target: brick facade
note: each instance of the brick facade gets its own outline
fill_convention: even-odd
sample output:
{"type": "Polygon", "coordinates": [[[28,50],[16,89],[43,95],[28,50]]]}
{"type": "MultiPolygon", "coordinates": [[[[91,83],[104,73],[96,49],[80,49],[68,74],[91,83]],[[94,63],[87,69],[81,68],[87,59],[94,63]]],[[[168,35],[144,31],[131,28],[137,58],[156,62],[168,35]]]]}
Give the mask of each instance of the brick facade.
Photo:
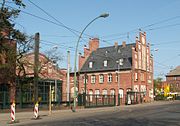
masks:
{"type": "Polygon", "coordinates": [[[83,65],[92,52],[96,50],[98,47],[99,49],[99,39],[97,38],[92,38],[94,39],[90,39],[89,43],[89,47],[88,49],[85,45],[84,48],[84,55],[82,56],[83,55],[79,55],[79,69],[81,69],[83,65]]]}
{"type": "MultiPolygon", "coordinates": [[[[139,38],[137,37],[136,39],[135,46],[132,46],[132,59],[131,57],[132,63],[132,67],[129,69],[120,69],[119,76],[120,80],[119,85],[119,90],[121,97],[125,97],[128,91],[140,92],[144,92],[145,100],[149,101],[153,100],[153,59],[150,54],[150,46],[151,45],[146,42],[146,33],[139,33],[139,38]]],[[[89,93],[94,94],[98,92],[102,95],[104,90],[106,90],[108,95],[113,93],[112,89],[117,96],[118,92],[118,83],[116,75],[117,77],[118,70],[116,69],[108,69],[110,70],[98,71],[91,71],[81,72],[80,76],[79,79],[79,93],[85,92],[84,91],[84,77],[86,73],[88,77],[87,84],[87,93],[89,93]],[[112,82],[107,82],[108,80],[108,74],[112,74],[112,82]],[[104,79],[103,83],[101,83],[99,81],[100,75],[104,75],[104,79]],[[95,75],[95,83],[91,83],[91,77],[95,75]]],[[[79,63],[79,70],[81,71],[81,69],[87,61],[88,56],[89,56],[99,48],[99,44],[98,39],[91,39],[89,43],[89,49],[86,47],[84,50],[84,56],[80,56],[79,63]]],[[[122,48],[126,48],[126,44],[124,41],[122,44],[122,48]]],[[[115,46],[116,47],[117,46],[117,42],[116,41],[115,46]]]]}
{"type": "Polygon", "coordinates": [[[180,92],[180,66],[177,66],[174,70],[170,71],[166,76],[166,81],[170,86],[170,91],[173,92],[180,92]]]}

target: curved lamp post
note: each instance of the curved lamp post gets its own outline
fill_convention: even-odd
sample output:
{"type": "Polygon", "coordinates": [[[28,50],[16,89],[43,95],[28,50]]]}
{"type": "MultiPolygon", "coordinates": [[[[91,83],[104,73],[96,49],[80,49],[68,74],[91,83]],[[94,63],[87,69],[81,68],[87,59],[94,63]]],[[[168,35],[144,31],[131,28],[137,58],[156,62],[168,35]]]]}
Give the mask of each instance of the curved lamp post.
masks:
{"type": "Polygon", "coordinates": [[[75,56],[74,69],[74,99],[72,111],[75,112],[76,106],[76,100],[77,94],[76,90],[77,86],[77,78],[76,74],[77,68],[76,67],[77,57],[77,53],[79,42],[82,36],[82,35],[89,25],[95,21],[96,20],[100,18],[105,18],[109,16],[109,14],[105,13],[103,14],[102,14],[95,18],[87,24],[85,28],[83,29],[78,38],[78,39],[75,52],[75,56]]]}

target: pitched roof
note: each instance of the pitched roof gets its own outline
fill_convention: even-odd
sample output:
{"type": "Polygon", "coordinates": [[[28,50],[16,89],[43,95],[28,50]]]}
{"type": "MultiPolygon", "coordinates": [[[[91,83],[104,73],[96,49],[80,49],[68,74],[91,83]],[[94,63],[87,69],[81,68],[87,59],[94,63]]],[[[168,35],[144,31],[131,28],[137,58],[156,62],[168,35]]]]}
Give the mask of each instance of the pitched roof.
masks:
{"type": "Polygon", "coordinates": [[[173,70],[170,71],[166,76],[167,76],[180,75],[180,65],[178,66],[173,70]]]}
{"type": "Polygon", "coordinates": [[[118,59],[123,59],[123,65],[120,66],[120,70],[125,69],[131,69],[132,65],[132,47],[135,47],[136,44],[134,43],[132,44],[126,44],[126,45],[124,48],[122,45],[114,46],[99,48],[95,51],[93,51],[84,64],[80,71],[81,72],[91,72],[102,71],[106,71],[117,70],[118,68],[117,60],[118,61],[120,60],[118,59]],[[93,67],[91,68],[89,68],[89,62],[93,62],[93,67]],[[104,67],[104,61],[107,60],[107,67],[104,67]]]}

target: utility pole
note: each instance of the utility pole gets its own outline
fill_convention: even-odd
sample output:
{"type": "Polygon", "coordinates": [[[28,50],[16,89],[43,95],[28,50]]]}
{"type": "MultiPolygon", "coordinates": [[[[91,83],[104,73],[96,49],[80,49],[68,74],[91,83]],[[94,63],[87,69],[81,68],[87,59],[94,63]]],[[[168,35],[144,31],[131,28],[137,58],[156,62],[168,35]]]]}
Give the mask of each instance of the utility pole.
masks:
{"type": "Polygon", "coordinates": [[[120,69],[120,60],[118,63],[118,107],[120,104],[120,91],[119,93],[120,87],[120,79],[119,75],[120,69]]]}
{"type": "Polygon", "coordinates": [[[86,93],[87,87],[87,74],[85,73],[84,79],[85,77],[84,90],[85,90],[84,93],[84,100],[83,98],[84,102],[84,106],[86,106],[86,97],[87,91],[86,93]]]}
{"type": "Polygon", "coordinates": [[[120,91],[120,66],[124,65],[123,64],[123,59],[120,59],[117,61],[116,62],[118,66],[118,94],[117,92],[118,96],[117,95],[118,99],[118,103],[117,101],[118,105],[117,103],[118,107],[120,104],[120,95],[121,95],[119,91],[120,91]]]}
{"type": "Polygon", "coordinates": [[[120,79],[119,75],[120,69],[120,59],[117,61],[116,61],[118,69],[117,74],[118,78],[117,76],[117,82],[118,86],[117,84],[118,89],[117,92],[117,97],[116,95],[117,99],[117,103],[116,101],[118,107],[120,104],[120,98],[119,100],[120,96],[119,89],[120,91],[119,87],[120,89],[120,79]]]}
{"type": "Polygon", "coordinates": [[[70,100],[70,83],[69,79],[70,75],[69,76],[70,72],[70,51],[68,49],[67,54],[67,63],[68,61],[67,66],[67,102],[70,102],[69,98],[70,100]]]}
{"type": "Polygon", "coordinates": [[[34,99],[35,105],[38,101],[38,73],[39,59],[39,45],[40,37],[39,33],[36,33],[35,36],[35,41],[34,56],[34,99]]]}
{"type": "Polygon", "coordinates": [[[52,99],[51,90],[51,83],[50,81],[49,90],[49,115],[51,115],[52,111],[52,107],[51,103],[52,99]]]}

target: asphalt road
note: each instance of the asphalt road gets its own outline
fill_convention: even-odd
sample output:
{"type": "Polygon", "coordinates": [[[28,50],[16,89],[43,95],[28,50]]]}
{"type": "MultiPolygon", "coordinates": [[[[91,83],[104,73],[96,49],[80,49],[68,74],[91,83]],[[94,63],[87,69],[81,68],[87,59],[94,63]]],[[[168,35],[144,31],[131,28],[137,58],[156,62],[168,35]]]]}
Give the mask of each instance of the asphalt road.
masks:
{"type": "Polygon", "coordinates": [[[19,124],[22,126],[26,125],[27,126],[79,126],[180,126],[180,101],[172,101],[168,102],[163,102],[151,103],[140,105],[133,105],[121,107],[114,107],[95,109],[80,110],[77,112],[70,114],[58,116],[60,114],[56,113],[55,113],[51,116],[36,122],[32,124],[33,123],[27,124],[19,124]]]}

